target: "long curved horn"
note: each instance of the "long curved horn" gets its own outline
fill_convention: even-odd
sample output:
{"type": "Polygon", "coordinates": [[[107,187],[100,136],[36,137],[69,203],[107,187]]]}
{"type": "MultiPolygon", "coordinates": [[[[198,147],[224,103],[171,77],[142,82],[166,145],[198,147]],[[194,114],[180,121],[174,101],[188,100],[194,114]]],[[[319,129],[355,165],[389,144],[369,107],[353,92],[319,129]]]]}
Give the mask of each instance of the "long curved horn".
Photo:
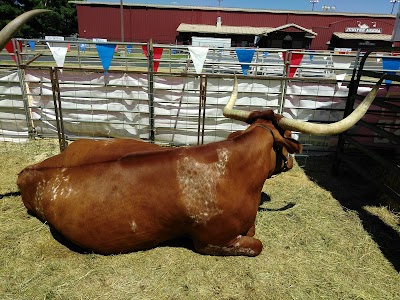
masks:
{"type": "Polygon", "coordinates": [[[230,98],[223,110],[223,115],[228,118],[234,119],[246,122],[250,116],[251,112],[242,110],[238,110],[234,109],[233,108],[237,99],[238,93],[238,84],[236,75],[235,74],[234,81],[234,85],[232,93],[230,98]]]}
{"type": "Polygon", "coordinates": [[[18,31],[27,21],[33,17],[37,16],[39,14],[47,12],[50,12],[50,10],[44,9],[36,9],[24,13],[20,15],[6,25],[0,32],[0,51],[5,47],[8,42],[18,31]]]}
{"type": "Polygon", "coordinates": [[[302,133],[308,133],[308,134],[324,136],[331,135],[336,135],[341,133],[349,129],[353,126],[365,115],[376,96],[379,90],[380,85],[384,79],[383,75],[373,88],[364,99],[352,113],[345,118],[337,122],[329,124],[320,124],[301,121],[284,117],[279,120],[279,124],[281,128],[287,130],[298,131],[302,133]]]}
{"type": "MultiPolygon", "coordinates": [[[[351,114],[344,119],[334,123],[328,124],[320,124],[307,122],[283,117],[278,121],[279,125],[282,129],[296,131],[303,133],[308,133],[308,134],[324,136],[331,135],[337,135],[349,129],[357,123],[362,118],[369,108],[375,98],[384,79],[384,75],[378,82],[365,98],[351,114]]],[[[236,75],[235,77],[234,86],[232,94],[224,109],[223,113],[225,117],[242,121],[247,121],[251,113],[247,111],[233,109],[233,108],[237,99],[238,85],[236,75]]]]}

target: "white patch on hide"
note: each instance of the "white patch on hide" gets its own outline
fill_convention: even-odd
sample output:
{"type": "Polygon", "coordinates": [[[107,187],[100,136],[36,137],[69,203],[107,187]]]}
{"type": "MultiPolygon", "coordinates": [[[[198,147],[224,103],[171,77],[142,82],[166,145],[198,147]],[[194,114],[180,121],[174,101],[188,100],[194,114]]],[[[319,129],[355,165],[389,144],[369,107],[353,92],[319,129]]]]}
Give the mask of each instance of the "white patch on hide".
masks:
{"type": "Polygon", "coordinates": [[[135,232],[137,228],[137,225],[133,220],[130,224],[131,229],[134,233],[135,232]]]}
{"type": "Polygon", "coordinates": [[[51,195],[52,193],[51,201],[55,201],[59,197],[69,196],[71,191],[71,189],[69,186],[69,176],[64,175],[65,169],[63,169],[62,172],[64,174],[59,174],[48,183],[50,184],[48,184],[51,189],[51,195]]]}
{"type": "Polygon", "coordinates": [[[228,163],[229,154],[228,149],[217,149],[218,161],[211,163],[204,163],[197,161],[192,157],[184,157],[177,162],[177,177],[182,195],[182,199],[189,215],[196,223],[204,224],[212,217],[222,213],[217,204],[216,190],[218,182],[225,174],[227,161],[228,163]]]}
{"type": "Polygon", "coordinates": [[[236,255],[246,255],[253,256],[255,255],[255,251],[253,249],[249,248],[240,247],[239,243],[238,243],[233,246],[228,246],[210,245],[210,244],[206,246],[203,250],[204,252],[219,255],[223,254],[236,255]]]}
{"type": "Polygon", "coordinates": [[[45,184],[46,184],[45,180],[42,180],[38,182],[35,194],[34,203],[35,209],[37,214],[41,216],[43,219],[45,218],[42,200],[43,202],[43,196],[45,188],[45,184]]]}
{"type": "Polygon", "coordinates": [[[227,245],[224,246],[220,245],[213,245],[209,244],[205,247],[202,250],[207,253],[217,254],[218,255],[222,254],[237,255],[246,255],[253,256],[255,255],[255,251],[251,248],[249,248],[241,247],[240,242],[242,235],[238,235],[232,242],[227,245]]]}

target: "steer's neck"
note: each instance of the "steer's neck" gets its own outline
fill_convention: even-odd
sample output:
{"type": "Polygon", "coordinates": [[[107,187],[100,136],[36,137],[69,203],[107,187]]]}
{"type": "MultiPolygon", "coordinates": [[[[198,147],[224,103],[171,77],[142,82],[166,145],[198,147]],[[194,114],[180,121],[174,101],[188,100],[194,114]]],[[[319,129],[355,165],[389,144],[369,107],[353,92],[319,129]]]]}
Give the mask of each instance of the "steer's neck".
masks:
{"type": "Polygon", "coordinates": [[[273,149],[274,140],[272,134],[265,129],[257,126],[245,131],[244,133],[232,139],[232,155],[235,159],[235,163],[237,163],[237,171],[241,173],[246,174],[247,178],[255,184],[259,184],[263,185],[264,181],[272,175],[275,168],[276,160],[276,155],[273,149]]]}

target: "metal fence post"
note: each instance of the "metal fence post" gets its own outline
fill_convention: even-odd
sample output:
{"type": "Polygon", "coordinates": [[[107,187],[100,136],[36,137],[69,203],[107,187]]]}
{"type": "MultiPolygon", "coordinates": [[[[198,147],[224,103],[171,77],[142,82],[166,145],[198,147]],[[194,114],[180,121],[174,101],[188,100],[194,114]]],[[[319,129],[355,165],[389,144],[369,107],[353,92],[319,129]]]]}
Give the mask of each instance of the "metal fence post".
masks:
{"type": "Polygon", "coordinates": [[[62,152],[66,149],[67,145],[67,143],[65,137],[64,127],[63,122],[62,111],[60,93],[59,83],[58,76],[58,70],[54,67],[53,66],[50,70],[50,75],[52,86],[53,100],[56,120],[57,132],[59,141],[60,151],[62,152]]]}
{"type": "Polygon", "coordinates": [[[283,114],[284,105],[285,103],[285,99],[287,91],[288,81],[288,70],[290,69],[291,53],[290,51],[287,51],[287,53],[285,57],[286,58],[283,63],[284,63],[283,78],[282,77],[281,92],[281,97],[278,112],[279,114],[283,114]]]}
{"type": "Polygon", "coordinates": [[[21,67],[22,57],[20,52],[19,45],[19,41],[15,39],[12,39],[12,41],[14,49],[15,59],[18,69],[17,74],[18,72],[18,77],[21,90],[21,94],[23,101],[26,120],[28,131],[28,137],[31,139],[35,138],[34,137],[34,133],[35,129],[34,128],[33,123],[29,109],[29,101],[28,97],[27,84],[25,80],[25,70],[21,67]]]}
{"type": "Polygon", "coordinates": [[[199,145],[204,143],[204,139],[205,119],[205,108],[206,96],[207,80],[206,76],[199,76],[199,81],[200,79],[199,86],[199,102],[198,123],[198,135],[197,144],[199,145]]]}
{"type": "Polygon", "coordinates": [[[152,143],[154,143],[155,139],[154,117],[154,65],[154,61],[153,44],[151,38],[147,45],[148,51],[148,86],[149,108],[149,121],[150,129],[149,138],[152,143]]]}

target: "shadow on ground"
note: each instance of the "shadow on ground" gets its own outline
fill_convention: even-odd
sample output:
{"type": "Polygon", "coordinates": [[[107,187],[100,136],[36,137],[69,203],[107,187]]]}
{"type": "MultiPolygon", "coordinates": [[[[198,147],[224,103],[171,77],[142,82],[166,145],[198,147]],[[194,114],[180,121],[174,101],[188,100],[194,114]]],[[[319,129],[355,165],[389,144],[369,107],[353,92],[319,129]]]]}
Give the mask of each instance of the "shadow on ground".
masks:
{"type": "Polygon", "coordinates": [[[400,272],[400,236],[398,232],[384,222],[378,217],[368,212],[364,207],[367,205],[374,206],[387,205],[387,203],[382,203],[382,192],[369,182],[350,169],[344,164],[341,164],[336,175],[332,172],[334,157],[330,156],[322,157],[308,157],[307,159],[297,158],[299,164],[309,178],[328,191],[332,193],[333,197],[338,200],[344,209],[349,209],[357,212],[362,222],[364,228],[370,235],[378,245],[384,255],[391,263],[398,272],[400,272]]]}

